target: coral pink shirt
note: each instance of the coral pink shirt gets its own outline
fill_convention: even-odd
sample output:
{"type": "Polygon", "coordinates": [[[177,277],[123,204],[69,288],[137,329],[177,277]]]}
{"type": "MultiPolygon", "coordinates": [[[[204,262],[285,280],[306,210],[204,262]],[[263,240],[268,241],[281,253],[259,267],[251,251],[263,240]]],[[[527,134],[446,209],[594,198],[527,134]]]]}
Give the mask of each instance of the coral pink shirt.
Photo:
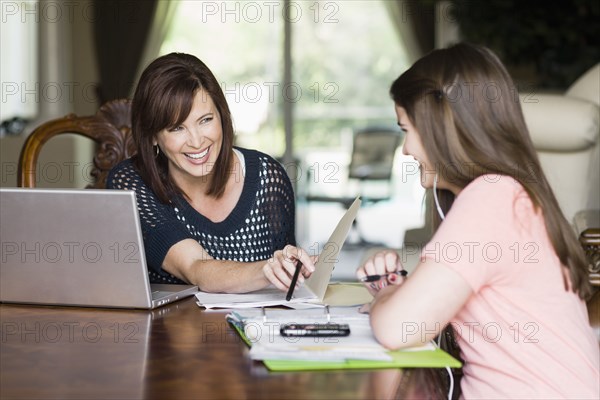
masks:
{"type": "Polygon", "coordinates": [[[573,292],[564,289],[561,265],[548,238],[542,214],[534,211],[532,203],[521,185],[512,178],[504,176],[486,175],[475,180],[460,192],[447,216],[432,239],[422,251],[422,257],[431,259],[459,273],[473,290],[473,294],[451,323],[456,332],[465,364],[463,370],[462,391],[464,398],[544,398],[600,398],[599,344],[589,324],[585,303],[573,292]]]}

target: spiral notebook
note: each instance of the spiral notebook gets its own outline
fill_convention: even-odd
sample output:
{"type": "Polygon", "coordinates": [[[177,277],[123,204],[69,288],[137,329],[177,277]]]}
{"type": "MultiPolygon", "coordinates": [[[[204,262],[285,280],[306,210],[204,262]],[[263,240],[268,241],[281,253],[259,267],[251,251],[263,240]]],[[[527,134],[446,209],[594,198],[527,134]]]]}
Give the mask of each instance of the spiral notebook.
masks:
{"type": "Polygon", "coordinates": [[[446,352],[431,344],[394,351],[389,351],[379,344],[373,336],[369,321],[369,315],[358,313],[358,307],[332,307],[325,312],[321,309],[297,310],[237,310],[227,315],[227,320],[250,348],[248,354],[251,359],[261,361],[272,371],[328,370],[343,369],[423,368],[460,367],[461,363],[446,352]],[[284,338],[279,333],[279,327],[288,322],[303,323],[344,323],[350,326],[350,335],[346,337],[302,338],[284,338]]]}

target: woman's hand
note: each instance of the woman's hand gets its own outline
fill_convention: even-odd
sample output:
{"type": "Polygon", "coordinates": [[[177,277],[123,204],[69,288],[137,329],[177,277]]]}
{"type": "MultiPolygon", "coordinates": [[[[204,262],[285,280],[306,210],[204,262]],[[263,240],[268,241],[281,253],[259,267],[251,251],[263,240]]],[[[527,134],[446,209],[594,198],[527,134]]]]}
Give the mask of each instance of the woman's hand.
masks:
{"type": "Polygon", "coordinates": [[[386,250],[377,253],[367,260],[363,266],[359,267],[356,273],[358,280],[362,281],[368,276],[378,275],[383,276],[378,280],[364,283],[369,292],[374,296],[382,289],[389,285],[401,285],[406,278],[399,272],[404,270],[397,251],[386,250]]]}
{"type": "Polygon", "coordinates": [[[288,245],[282,250],[276,251],[263,267],[263,272],[268,281],[281,290],[286,291],[288,290],[298,262],[303,263],[301,273],[298,278],[297,285],[301,285],[315,270],[314,263],[318,257],[309,255],[304,249],[290,245],[288,245]]]}

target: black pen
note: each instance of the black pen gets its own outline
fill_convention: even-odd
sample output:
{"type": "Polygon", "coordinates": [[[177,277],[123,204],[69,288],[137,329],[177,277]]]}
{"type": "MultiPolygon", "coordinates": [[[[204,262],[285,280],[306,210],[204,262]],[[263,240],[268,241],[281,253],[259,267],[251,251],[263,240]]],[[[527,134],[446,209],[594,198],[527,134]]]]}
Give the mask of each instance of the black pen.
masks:
{"type": "Polygon", "coordinates": [[[292,297],[294,290],[295,287],[303,265],[299,260],[297,266],[296,264],[296,269],[292,278],[292,280],[286,296],[286,301],[290,301],[292,297]]]}
{"type": "Polygon", "coordinates": [[[398,271],[392,272],[381,275],[368,275],[360,279],[361,282],[375,282],[379,280],[384,277],[386,277],[392,274],[398,274],[402,276],[406,276],[408,271],[404,270],[400,270],[398,271]]]}

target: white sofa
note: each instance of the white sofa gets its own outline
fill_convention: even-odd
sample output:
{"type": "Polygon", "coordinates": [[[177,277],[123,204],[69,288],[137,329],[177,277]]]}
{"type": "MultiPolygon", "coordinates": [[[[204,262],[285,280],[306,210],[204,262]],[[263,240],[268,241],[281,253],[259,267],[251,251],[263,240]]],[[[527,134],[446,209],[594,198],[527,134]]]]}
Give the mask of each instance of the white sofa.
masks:
{"type": "Polygon", "coordinates": [[[557,197],[560,206],[568,220],[573,223],[578,212],[585,210],[600,210],[600,62],[580,78],[563,94],[524,93],[520,94],[524,116],[534,144],[538,152],[543,169],[557,197]]]}

